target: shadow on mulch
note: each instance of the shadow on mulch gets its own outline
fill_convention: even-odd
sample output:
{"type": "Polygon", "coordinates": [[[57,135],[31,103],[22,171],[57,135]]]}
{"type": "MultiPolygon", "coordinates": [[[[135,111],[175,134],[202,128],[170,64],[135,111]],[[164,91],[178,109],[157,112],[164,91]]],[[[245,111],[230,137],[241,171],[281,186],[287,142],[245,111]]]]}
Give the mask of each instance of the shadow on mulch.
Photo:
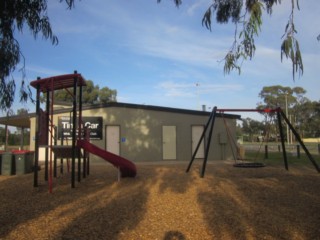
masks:
{"type": "Polygon", "coordinates": [[[182,194],[186,192],[190,186],[194,181],[194,177],[190,175],[186,174],[184,169],[182,166],[176,167],[174,166],[172,167],[168,166],[162,175],[161,178],[162,179],[161,183],[159,187],[159,192],[162,193],[166,191],[167,190],[171,190],[172,192],[182,194]]]}
{"type": "MultiPolygon", "coordinates": [[[[61,233],[62,239],[115,239],[125,231],[134,229],[143,217],[146,210],[144,207],[148,197],[148,191],[143,186],[143,184],[132,186],[132,189],[124,194],[117,193],[116,196],[109,201],[103,201],[109,197],[102,192],[97,194],[96,197],[101,202],[97,203],[93,202],[92,205],[99,205],[91,207],[78,217],[70,224],[64,227],[64,231],[61,233]]],[[[130,184],[126,180],[122,180],[122,184],[130,184]]]]}
{"type": "Polygon", "coordinates": [[[210,187],[208,191],[199,191],[198,196],[198,202],[201,207],[208,226],[216,239],[263,239],[319,239],[320,233],[319,223],[320,221],[320,192],[319,194],[320,184],[319,175],[314,173],[314,169],[296,169],[292,172],[273,167],[269,167],[257,169],[240,169],[227,166],[218,169],[214,167],[209,166],[205,180],[210,187]]]}
{"type": "Polygon", "coordinates": [[[180,233],[182,232],[176,231],[168,231],[168,233],[167,231],[163,240],[184,240],[186,239],[184,235],[185,234],[180,233]]]}
{"type": "MultiPolygon", "coordinates": [[[[84,180],[76,184],[76,189],[71,189],[70,184],[70,176],[67,174],[54,179],[54,186],[52,194],[48,193],[47,184],[43,181],[38,188],[33,188],[33,174],[29,174],[20,176],[0,177],[0,191],[1,195],[0,202],[0,239],[5,238],[20,225],[35,221],[43,216],[48,215],[48,229],[39,229],[39,238],[43,238],[43,234],[47,231],[46,236],[52,239],[116,239],[121,232],[135,227],[143,217],[146,211],[144,207],[148,197],[148,179],[142,182],[139,176],[135,179],[123,179],[117,183],[116,172],[113,167],[109,167],[104,173],[96,176],[92,169],[91,174],[84,180]],[[54,212],[71,204],[72,208],[66,207],[67,210],[61,213],[58,218],[49,219],[55,216],[54,212]],[[58,232],[50,229],[53,224],[61,224],[58,232]],[[70,221],[63,221],[70,216],[74,219],[70,221]],[[110,178],[110,174],[115,176],[110,178]]],[[[153,169],[150,169],[149,174],[154,175],[153,169]]],[[[39,180],[42,176],[44,171],[40,171],[39,180]]],[[[34,226],[35,232],[38,226],[34,226]]]]}

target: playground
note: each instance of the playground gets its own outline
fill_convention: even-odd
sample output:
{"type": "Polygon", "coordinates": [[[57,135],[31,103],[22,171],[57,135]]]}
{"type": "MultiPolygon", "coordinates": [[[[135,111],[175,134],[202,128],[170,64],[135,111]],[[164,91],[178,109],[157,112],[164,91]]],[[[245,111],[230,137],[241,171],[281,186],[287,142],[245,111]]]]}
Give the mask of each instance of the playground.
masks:
{"type": "MultiPolygon", "coordinates": [[[[166,239],[315,239],[319,239],[320,187],[319,174],[310,163],[302,166],[289,164],[289,171],[285,170],[281,160],[278,166],[274,165],[261,168],[235,168],[232,161],[208,161],[205,178],[200,177],[202,162],[195,161],[189,173],[185,172],[188,161],[180,163],[174,162],[146,164],[138,163],[139,174],[134,178],[124,178],[118,181],[117,169],[102,161],[91,165],[90,176],[74,188],[70,188],[70,173],[64,173],[54,181],[52,194],[48,194],[47,184],[42,181],[36,189],[32,186],[33,174],[6,176],[0,176],[0,239],[7,239],[166,239]]],[[[39,177],[43,178],[44,170],[40,170],[39,177]]]]}
{"type": "MultiPolygon", "coordinates": [[[[37,117],[33,174],[0,176],[0,239],[161,239],[165,240],[208,239],[319,239],[320,188],[318,159],[314,159],[281,109],[265,109],[260,111],[277,114],[280,132],[282,152],[270,152],[270,159],[267,151],[264,158],[269,164],[253,162],[254,165],[237,156],[238,151],[234,151],[235,160],[221,160],[207,161],[216,115],[229,111],[239,111],[239,109],[222,109],[214,108],[204,129],[191,160],[177,161],[168,160],[143,162],[133,162],[90,143],[90,132],[82,121],[82,89],[85,85],[85,80],[79,73],[70,74],[35,80],[30,84],[37,89],[36,113],[37,117]],[[72,130],[71,144],[58,144],[55,135],[57,131],[54,121],[54,91],[72,87],[73,91],[67,90],[73,98],[73,106],[70,115],[72,130]],[[287,153],[282,128],[282,119],[288,124],[304,151],[303,160],[298,151],[296,156],[287,153]],[[204,158],[200,160],[195,157],[208,130],[209,136],[204,158]],[[40,107],[40,93],[46,93],[45,112],[40,107]],[[44,148],[45,156],[40,162],[40,148],[44,148]],[[99,157],[98,161],[91,161],[89,153],[99,157]],[[235,164],[237,160],[243,161],[241,165],[235,164]],[[292,155],[296,159],[297,163],[292,161],[292,155]],[[60,158],[60,167],[56,164],[60,158]]],[[[226,143],[226,137],[221,136],[220,142],[226,143]]],[[[228,138],[233,139],[226,126],[228,138]]],[[[257,111],[243,108],[241,111],[257,111]]]]}

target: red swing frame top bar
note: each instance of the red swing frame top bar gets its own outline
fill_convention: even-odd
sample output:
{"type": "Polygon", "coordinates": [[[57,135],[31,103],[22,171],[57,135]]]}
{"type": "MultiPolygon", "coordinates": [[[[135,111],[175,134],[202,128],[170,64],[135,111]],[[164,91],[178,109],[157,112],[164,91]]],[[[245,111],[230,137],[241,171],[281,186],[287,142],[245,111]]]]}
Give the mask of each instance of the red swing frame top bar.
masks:
{"type": "Polygon", "coordinates": [[[216,109],[217,112],[259,112],[272,113],[281,111],[281,109],[279,108],[274,109],[268,108],[264,109],[216,109]]]}
{"type": "Polygon", "coordinates": [[[35,88],[40,87],[40,91],[43,92],[49,92],[54,90],[58,90],[68,88],[70,88],[74,86],[74,79],[77,78],[77,86],[86,86],[86,83],[84,78],[78,73],[74,73],[72,74],[68,74],[62,75],[46,78],[38,79],[31,82],[30,85],[35,88]]]}

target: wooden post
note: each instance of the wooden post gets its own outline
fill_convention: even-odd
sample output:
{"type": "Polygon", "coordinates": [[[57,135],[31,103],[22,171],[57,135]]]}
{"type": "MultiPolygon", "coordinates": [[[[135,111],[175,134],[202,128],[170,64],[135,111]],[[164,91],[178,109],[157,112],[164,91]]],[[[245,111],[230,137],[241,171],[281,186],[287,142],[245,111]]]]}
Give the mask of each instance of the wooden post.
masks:
{"type": "Polygon", "coordinates": [[[206,165],[208,157],[210,145],[212,137],[213,130],[214,126],[215,118],[217,107],[215,106],[213,110],[213,116],[211,120],[211,125],[209,134],[208,143],[206,147],[206,149],[205,156],[202,168],[201,177],[203,178],[205,173],[206,165]]]}
{"type": "Polygon", "coordinates": [[[265,159],[268,159],[268,145],[265,145],[265,159]]]}
{"type": "Polygon", "coordinates": [[[279,111],[277,111],[278,124],[279,128],[280,135],[281,139],[282,149],[283,153],[283,157],[284,163],[286,170],[288,170],[288,165],[286,151],[284,137],[282,125],[281,120],[281,116],[280,111],[282,111],[279,107],[279,111]]]}
{"type": "MultiPolygon", "coordinates": [[[[34,187],[38,187],[38,171],[39,163],[38,165],[39,155],[39,127],[40,121],[39,117],[40,111],[40,86],[38,83],[37,87],[36,98],[36,122],[35,142],[35,153],[34,158],[35,156],[34,163],[34,187]]],[[[40,79],[39,77],[38,80],[40,79]]]]}
{"type": "MultiPolygon", "coordinates": [[[[78,78],[76,77],[74,77],[73,94],[73,115],[72,138],[72,149],[73,149],[72,153],[72,157],[71,176],[71,187],[74,188],[75,188],[75,160],[77,152],[76,147],[76,130],[77,120],[76,122],[77,114],[77,82],[78,78]]],[[[75,73],[76,75],[76,70],[75,73]]]]}
{"type": "Polygon", "coordinates": [[[204,141],[204,138],[208,127],[213,117],[213,116],[215,113],[213,110],[212,113],[211,113],[207,123],[206,124],[202,134],[200,138],[196,148],[192,156],[192,158],[187,168],[186,172],[190,172],[189,171],[194,160],[200,146],[202,141],[204,141]]]}

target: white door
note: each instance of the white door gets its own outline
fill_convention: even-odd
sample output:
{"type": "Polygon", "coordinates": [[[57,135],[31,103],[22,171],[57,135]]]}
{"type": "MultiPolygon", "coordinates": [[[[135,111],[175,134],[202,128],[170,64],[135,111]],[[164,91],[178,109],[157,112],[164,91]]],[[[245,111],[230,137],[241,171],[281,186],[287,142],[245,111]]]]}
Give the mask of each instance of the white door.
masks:
{"type": "Polygon", "coordinates": [[[117,155],[120,155],[120,126],[106,126],[106,150],[117,155]]]}
{"type": "MultiPolygon", "coordinates": [[[[204,126],[202,126],[198,125],[200,126],[192,126],[192,155],[193,155],[195,151],[200,139],[202,134],[203,134],[204,128],[204,126]]],[[[195,158],[204,158],[205,154],[204,153],[205,148],[204,145],[204,139],[202,140],[196,155],[195,158]]]]}
{"type": "Polygon", "coordinates": [[[170,160],[176,159],[176,126],[163,126],[162,130],[163,146],[163,159],[165,160],[167,160],[172,159],[170,160]]]}

